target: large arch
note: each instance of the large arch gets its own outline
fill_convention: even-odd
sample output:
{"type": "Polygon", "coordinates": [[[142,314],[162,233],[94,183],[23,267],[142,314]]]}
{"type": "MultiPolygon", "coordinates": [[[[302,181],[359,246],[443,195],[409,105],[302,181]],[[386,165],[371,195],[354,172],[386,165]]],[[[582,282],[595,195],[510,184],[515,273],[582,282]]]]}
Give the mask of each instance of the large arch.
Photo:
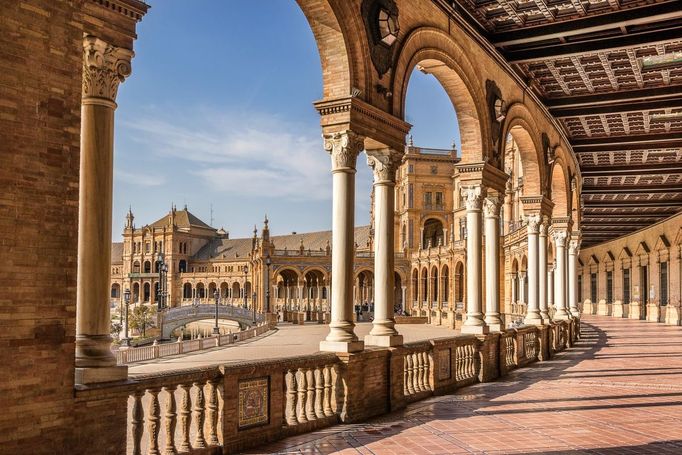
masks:
{"type": "Polygon", "coordinates": [[[551,194],[551,198],[554,205],[552,212],[552,217],[571,217],[571,195],[569,190],[570,186],[568,178],[568,174],[566,170],[566,166],[561,158],[557,158],[551,168],[551,177],[550,182],[551,194]]]}
{"type": "Polygon", "coordinates": [[[429,27],[423,27],[412,31],[407,37],[400,51],[395,68],[395,78],[393,84],[393,113],[401,118],[405,118],[405,104],[410,76],[416,67],[436,77],[450,98],[456,111],[462,146],[461,154],[463,162],[479,162],[483,160],[485,150],[490,150],[491,146],[487,140],[488,134],[485,91],[475,70],[476,65],[469,60],[463,47],[444,31],[429,27]]]}
{"type": "Polygon", "coordinates": [[[542,147],[540,141],[540,135],[535,127],[535,123],[532,116],[527,107],[520,103],[515,103],[510,106],[507,112],[507,121],[504,125],[502,139],[504,143],[501,150],[506,150],[507,143],[511,137],[518,146],[523,174],[523,194],[532,196],[544,194],[543,184],[546,171],[542,154],[542,147]]]}

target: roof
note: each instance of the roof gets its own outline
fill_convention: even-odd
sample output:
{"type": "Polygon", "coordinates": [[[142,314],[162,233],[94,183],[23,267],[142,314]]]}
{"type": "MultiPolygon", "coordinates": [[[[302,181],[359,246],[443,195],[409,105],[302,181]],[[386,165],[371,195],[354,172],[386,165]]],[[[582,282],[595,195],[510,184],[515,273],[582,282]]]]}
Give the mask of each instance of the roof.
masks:
{"type": "MultiPolygon", "coordinates": [[[[239,238],[233,239],[221,238],[217,238],[210,241],[199,250],[192,258],[194,260],[225,259],[248,258],[252,244],[252,238],[239,238]]],[[[317,232],[272,236],[271,241],[276,249],[280,249],[297,250],[300,246],[302,240],[305,249],[316,250],[325,249],[328,241],[331,246],[332,231],[317,231],[317,232]]],[[[355,240],[360,248],[366,247],[369,238],[370,226],[361,226],[355,228],[355,240]]]]}
{"type": "MultiPolygon", "coordinates": [[[[190,212],[185,208],[181,210],[175,210],[175,217],[174,221],[176,226],[180,228],[185,228],[196,227],[215,230],[209,225],[190,212]]],[[[150,227],[156,227],[161,228],[169,225],[169,219],[171,215],[170,211],[160,219],[150,225],[150,227]]]]}
{"type": "Polygon", "coordinates": [[[112,243],[111,252],[111,262],[113,263],[117,263],[122,262],[123,248],[123,243],[121,242],[114,242],[112,243]]]}

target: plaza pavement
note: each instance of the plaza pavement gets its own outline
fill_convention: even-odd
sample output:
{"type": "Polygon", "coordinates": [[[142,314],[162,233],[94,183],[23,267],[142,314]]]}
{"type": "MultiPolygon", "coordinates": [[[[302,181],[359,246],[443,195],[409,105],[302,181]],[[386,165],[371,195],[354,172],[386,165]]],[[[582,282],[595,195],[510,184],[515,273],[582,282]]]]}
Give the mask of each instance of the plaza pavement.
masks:
{"type": "MultiPolygon", "coordinates": [[[[133,378],[137,375],[158,372],[164,372],[211,365],[235,363],[258,360],[312,354],[319,351],[319,342],[325,338],[329,331],[328,325],[308,323],[302,326],[285,323],[279,324],[277,329],[255,339],[245,341],[241,343],[183,355],[167,357],[150,361],[133,363],[129,365],[129,376],[133,378]]],[[[450,337],[460,333],[442,326],[434,326],[422,324],[402,324],[396,326],[398,331],[402,334],[406,343],[442,337],[450,337]]],[[[356,333],[361,340],[371,330],[372,324],[368,322],[361,322],[356,325],[356,333]]]]}
{"type": "Polygon", "coordinates": [[[319,431],[289,438],[247,453],[326,454],[525,454],[534,453],[557,454],[603,454],[607,455],[682,454],[682,328],[655,323],[586,315],[583,319],[582,339],[575,347],[558,355],[554,359],[517,370],[499,381],[463,388],[453,394],[436,397],[410,405],[407,409],[365,423],[336,426],[319,431]]]}

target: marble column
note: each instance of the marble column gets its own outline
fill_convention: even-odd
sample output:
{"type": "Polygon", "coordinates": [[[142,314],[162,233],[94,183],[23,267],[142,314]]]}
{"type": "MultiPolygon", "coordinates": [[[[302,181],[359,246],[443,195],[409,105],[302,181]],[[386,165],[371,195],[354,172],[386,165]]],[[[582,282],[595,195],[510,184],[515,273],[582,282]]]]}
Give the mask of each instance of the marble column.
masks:
{"type": "Polygon", "coordinates": [[[518,278],[519,298],[519,302],[524,303],[522,304],[527,304],[526,289],[525,283],[527,272],[523,271],[522,271],[518,273],[518,278]]]}
{"type": "Polygon", "coordinates": [[[497,198],[488,197],[484,200],[483,207],[484,214],[485,246],[485,265],[486,287],[486,304],[485,321],[491,331],[499,331],[503,329],[503,325],[500,316],[500,301],[499,274],[500,266],[499,261],[500,235],[499,228],[500,204],[497,198]]]}
{"type": "Polygon", "coordinates": [[[548,267],[547,274],[547,306],[548,310],[554,306],[554,265],[548,267]]]}
{"type": "Polygon", "coordinates": [[[570,315],[574,317],[580,317],[577,299],[578,294],[577,289],[577,274],[578,262],[577,262],[579,243],[577,239],[570,239],[568,247],[568,304],[570,311],[570,315]]]}
{"type": "Polygon", "coordinates": [[[481,259],[482,252],[481,209],[483,197],[481,184],[462,188],[466,209],[467,231],[466,251],[467,271],[467,311],[466,318],[461,329],[461,333],[488,334],[489,329],[484,320],[482,310],[482,263],[481,259]]]}
{"type": "Polygon", "coordinates": [[[566,310],[566,274],[565,269],[566,265],[565,252],[565,243],[567,234],[565,230],[558,230],[553,233],[555,243],[556,259],[556,267],[554,279],[554,285],[555,296],[554,301],[556,310],[554,318],[558,320],[567,319],[569,315],[566,310]]]}
{"type": "Polygon", "coordinates": [[[512,180],[510,179],[506,182],[506,186],[504,199],[503,222],[503,233],[508,235],[509,231],[509,227],[512,220],[513,212],[512,197],[513,193],[512,188],[512,180]]]}
{"type": "Polygon", "coordinates": [[[116,366],[116,359],[111,350],[109,292],[110,288],[112,224],[114,113],[117,106],[115,102],[118,86],[131,72],[132,50],[115,47],[96,37],[86,36],[83,41],[83,63],[80,162],[78,248],[75,359],[75,382],[82,384],[121,380],[127,378],[127,366],[116,366]]]}
{"type": "Polygon", "coordinates": [[[369,334],[365,338],[365,344],[384,347],[402,345],[403,337],[396,332],[394,314],[395,294],[394,289],[395,283],[394,264],[395,260],[394,243],[394,220],[396,172],[403,154],[389,149],[367,151],[368,165],[373,169],[374,181],[374,224],[375,228],[374,243],[374,315],[373,326],[369,334]]]}
{"type": "Polygon", "coordinates": [[[547,231],[549,224],[548,217],[545,216],[539,227],[539,279],[539,300],[540,312],[542,319],[545,323],[549,323],[551,320],[548,310],[548,291],[547,280],[548,275],[547,268],[547,231]]]}
{"type": "Polygon", "coordinates": [[[528,304],[524,323],[530,325],[542,325],[543,323],[540,313],[539,300],[539,255],[538,248],[539,242],[538,237],[539,233],[540,219],[540,215],[528,215],[527,220],[528,263],[528,304]]]}
{"type": "Polygon", "coordinates": [[[511,305],[515,305],[517,301],[517,296],[518,278],[517,273],[511,273],[510,277],[511,283],[511,305]]]}
{"type": "Polygon", "coordinates": [[[345,352],[355,352],[364,350],[364,343],[360,341],[354,331],[353,312],[353,292],[354,224],[355,179],[357,157],[364,147],[364,139],[350,130],[324,135],[325,149],[331,154],[333,187],[332,261],[331,298],[332,305],[331,312],[330,331],[325,340],[320,343],[320,351],[345,352]]]}

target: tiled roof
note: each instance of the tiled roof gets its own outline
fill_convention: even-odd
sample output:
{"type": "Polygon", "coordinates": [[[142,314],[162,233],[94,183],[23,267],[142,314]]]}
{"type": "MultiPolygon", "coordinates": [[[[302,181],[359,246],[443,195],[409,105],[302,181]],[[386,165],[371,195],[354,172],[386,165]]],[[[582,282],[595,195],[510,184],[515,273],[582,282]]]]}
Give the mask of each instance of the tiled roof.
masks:
{"type": "Polygon", "coordinates": [[[114,242],[112,243],[111,252],[111,262],[114,263],[118,263],[122,262],[123,248],[123,243],[121,242],[114,242]]]}
{"type": "Polygon", "coordinates": [[[248,238],[228,239],[222,239],[218,238],[210,241],[199,250],[192,258],[194,260],[206,260],[215,258],[219,259],[224,258],[224,259],[247,258],[251,251],[252,243],[252,239],[248,238]]]}
{"type": "MultiPolygon", "coordinates": [[[[200,228],[213,229],[213,228],[201,220],[185,208],[185,209],[175,211],[175,223],[179,228],[200,227],[200,228]]],[[[170,211],[159,220],[158,220],[150,225],[152,227],[157,227],[161,228],[169,225],[170,211]]]]}

